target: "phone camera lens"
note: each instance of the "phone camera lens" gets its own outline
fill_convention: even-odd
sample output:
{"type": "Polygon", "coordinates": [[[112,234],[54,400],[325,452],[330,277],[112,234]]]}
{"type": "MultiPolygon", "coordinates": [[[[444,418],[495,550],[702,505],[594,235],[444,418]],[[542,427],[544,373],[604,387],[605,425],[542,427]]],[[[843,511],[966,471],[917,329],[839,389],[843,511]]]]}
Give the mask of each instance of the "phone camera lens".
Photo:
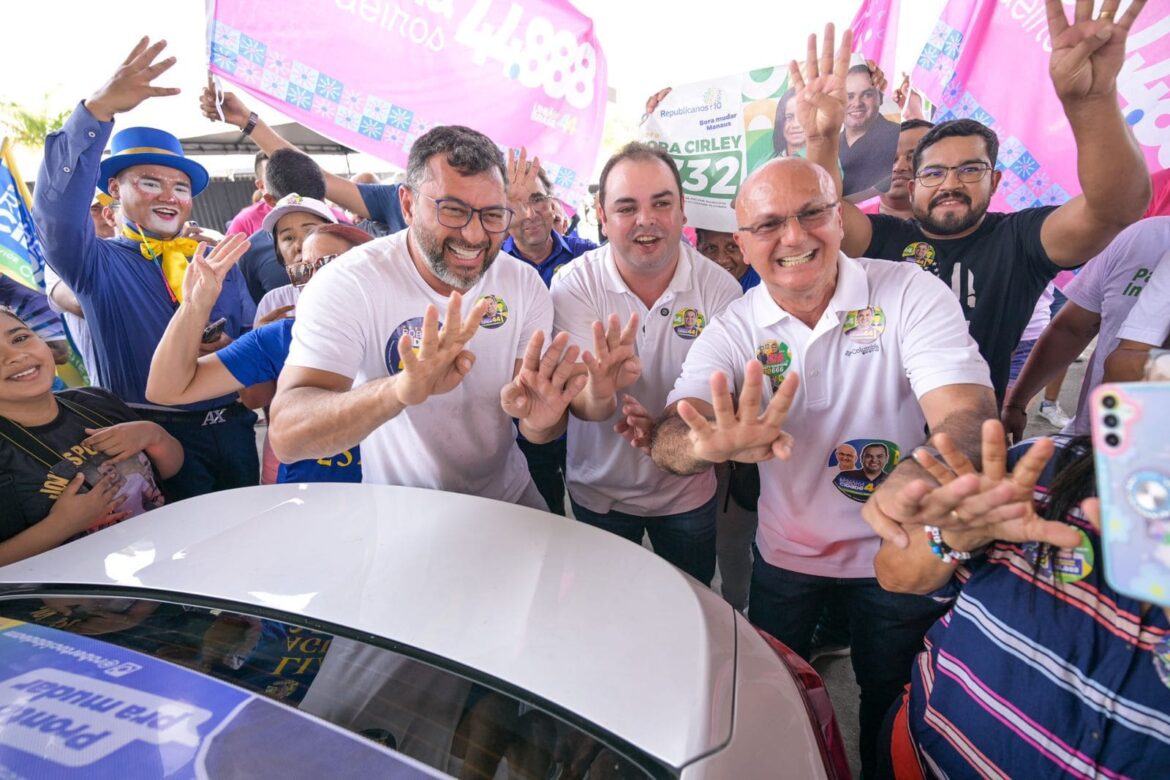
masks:
{"type": "Polygon", "coordinates": [[[1120,442],[1120,438],[1117,434],[1112,433],[1105,435],[1105,442],[1108,446],[1112,447],[1116,447],[1120,442]]]}
{"type": "Polygon", "coordinates": [[[1117,405],[1117,399],[1115,396],[1109,395],[1102,398],[1102,404],[1105,408],[1110,409],[1114,409],[1117,405]]]}
{"type": "Polygon", "coordinates": [[[1107,414],[1104,418],[1103,422],[1106,427],[1112,428],[1117,426],[1119,421],[1117,416],[1113,414],[1107,414]]]}

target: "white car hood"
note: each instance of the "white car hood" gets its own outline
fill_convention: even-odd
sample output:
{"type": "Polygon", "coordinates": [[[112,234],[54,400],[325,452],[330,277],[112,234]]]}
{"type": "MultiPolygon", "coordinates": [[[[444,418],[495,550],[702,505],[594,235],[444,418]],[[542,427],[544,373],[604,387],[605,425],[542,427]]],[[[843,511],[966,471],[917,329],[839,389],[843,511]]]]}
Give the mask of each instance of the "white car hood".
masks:
{"type": "Polygon", "coordinates": [[[595,723],[669,765],[678,767],[725,744],[731,735],[735,645],[734,611],[714,594],[640,546],[572,520],[510,504],[463,495],[392,486],[315,484],[269,486],[222,492],[170,505],[0,571],[0,582],[122,585],[220,598],[300,614],[382,636],[475,668],[540,696],[595,723]]]}

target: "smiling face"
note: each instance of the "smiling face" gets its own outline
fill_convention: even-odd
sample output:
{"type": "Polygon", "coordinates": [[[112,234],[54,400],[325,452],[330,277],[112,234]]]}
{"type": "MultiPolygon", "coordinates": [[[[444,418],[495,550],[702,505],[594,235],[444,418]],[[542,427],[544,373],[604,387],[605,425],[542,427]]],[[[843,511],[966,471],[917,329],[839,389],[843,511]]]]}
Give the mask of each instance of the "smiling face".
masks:
{"type": "Polygon", "coordinates": [[[901,206],[908,206],[910,195],[910,183],[913,177],[913,153],[919,141],[930,128],[918,127],[900,132],[892,170],[890,187],[884,198],[901,206]]]}
{"type": "Polygon", "coordinates": [[[0,311],[0,404],[36,400],[50,393],[55,375],[55,365],[52,354],[47,344],[22,322],[7,312],[0,311]]]}
{"type": "Polygon", "coordinates": [[[858,329],[862,329],[870,327],[874,321],[874,314],[872,308],[867,308],[858,311],[856,320],[858,329]]]}
{"type": "Polygon", "coordinates": [[[446,161],[446,156],[442,153],[431,156],[426,165],[428,175],[418,187],[420,197],[406,186],[402,187],[400,196],[404,215],[408,223],[412,258],[425,281],[439,293],[448,294],[454,290],[467,290],[474,286],[494,261],[507,232],[489,233],[484,230],[479,215],[475,214],[464,228],[450,228],[439,223],[437,205],[433,199],[449,198],[459,200],[466,208],[506,207],[504,180],[495,168],[485,172],[463,176],[446,161]]]}
{"type": "MultiPolygon", "coordinates": [[[[839,255],[843,232],[840,210],[839,206],[820,213],[824,221],[811,228],[802,227],[797,218],[789,218],[769,235],[742,230],[734,234],[745,258],[761,278],[775,301],[791,313],[795,313],[794,304],[808,311],[809,304],[826,305],[836,285],[839,255]]],[[[785,158],[769,162],[750,176],[736,201],[737,224],[744,228],[758,228],[776,224],[782,218],[818,211],[837,200],[831,177],[817,166],[801,158],[785,158]]]]}
{"type": "Polygon", "coordinates": [[[846,75],[846,112],[844,126],[850,130],[863,132],[877,119],[880,103],[880,95],[874,87],[870,76],[866,73],[855,73],[851,72],[846,75]]]}
{"type": "Polygon", "coordinates": [[[847,444],[841,444],[836,450],[836,456],[839,470],[846,471],[854,470],[856,467],[856,452],[854,448],[847,444]]]}
{"type": "Polygon", "coordinates": [[[715,262],[738,279],[742,277],[747,270],[747,266],[733,233],[704,230],[697,230],[697,248],[699,252],[709,259],[715,262]]]}
{"type": "Polygon", "coordinates": [[[109,190],[112,197],[119,202],[123,218],[132,221],[143,229],[164,238],[170,238],[176,235],[189,218],[193,203],[192,189],[189,177],[179,170],[158,165],[140,165],[128,168],[109,181],[109,190]]]}
{"type": "Polygon", "coordinates": [[[523,193],[522,204],[513,205],[517,210],[510,227],[510,233],[519,252],[526,258],[535,262],[541,262],[551,253],[553,244],[551,234],[555,220],[554,199],[550,197],[544,185],[537,176],[533,181],[527,192],[523,193]]]}
{"type": "MultiPolygon", "coordinates": [[[[959,182],[955,171],[951,170],[937,187],[926,187],[916,180],[910,183],[911,203],[915,217],[929,236],[956,238],[969,234],[977,228],[987,211],[993,194],[1001,178],[1001,172],[993,170],[980,181],[972,183],[959,182]]],[[[944,137],[921,151],[918,172],[934,167],[954,167],[964,165],[991,165],[984,139],[977,135],[944,137]]]]}
{"type": "Polygon", "coordinates": [[[278,256],[286,267],[303,261],[302,252],[304,242],[319,227],[324,224],[329,224],[327,220],[311,212],[294,211],[283,216],[274,225],[273,234],[278,256]]]}
{"type": "Polygon", "coordinates": [[[606,202],[601,204],[599,215],[606,234],[609,238],[619,269],[622,273],[651,274],[673,268],[677,262],[685,218],[682,199],[673,173],[661,158],[624,158],[610,169],[605,186],[606,202]]]}
{"type": "Polygon", "coordinates": [[[889,456],[885,446],[878,444],[872,444],[865,447],[862,452],[862,467],[866,477],[872,480],[881,474],[889,458],[889,456]]]}

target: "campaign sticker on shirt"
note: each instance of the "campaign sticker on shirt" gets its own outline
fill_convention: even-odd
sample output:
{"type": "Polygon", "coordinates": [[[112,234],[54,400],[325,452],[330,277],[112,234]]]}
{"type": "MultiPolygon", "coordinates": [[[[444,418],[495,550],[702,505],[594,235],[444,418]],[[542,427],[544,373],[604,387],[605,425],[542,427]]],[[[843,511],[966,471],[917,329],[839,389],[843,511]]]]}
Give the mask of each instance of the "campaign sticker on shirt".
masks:
{"type": "Polygon", "coordinates": [[[886,320],[883,310],[879,307],[870,306],[862,309],[848,312],[845,317],[842,330],[851,341],[861,344],[870,344],[877,340],[884,331],[886,320]]]}
{"type": "Polygon", "coordinates": [[[674,315],[672,326],[677,335],[687,340],[696,339],[706,325],[706,318],[698,309],[691,307],[679,309],[674,315]]]}
{"type": "MultiPolygon", "coordinates": [[[[405,321],[395,328],[389,338],[385,348],[386,367],[390,375],[394,375],[402,371],[404,367],[398,345],[401,337],[405,334],[411,335],[412,343],[412,349],[416,356],[421,346],[423,317],[415,317],[405,321]]],[[[442,327],[441,321],[438,327],[442,327]]]]}
{"type": "Polygon", "coordinates": [[[932,245],[926,242],[919,241],[913,242],[906,246],[902,253],[903,260],[915,262],[921,268],[925,270],[934,264],[936,257],[936,250],[932,245]]]}
{"type": "Polygon", "coordinates": [[[507,304],[501,297],[494,295],[485,295],[480,300],[487,301],[488,305],[479,325],[486,329],[495,329],[500,327],[507,321],[509,314],[509,309],[507,304]]]}
{"type": "Polygon", "coordinates": [[[792,357],[791,349],[786,343],[773,340],[768,340],[758,347],[756,356],[763,367],[763,372],[770,380],[773,392],[779,387],[791,363],[792,357]]]}
{"type": "Polygon", "coordinates": [[[891,441],[862,438],[844,441],[838,444],[829,455],[826,467],[833,470],[832,484],[844,495],[857,502],[865,502],[892,471],[900,460],[900,450],[897,444],[891,441]]]}
{"type": "Polygon", "coordinates": [[[1085,531],[1078,528],[1080,536],[1080,542],[1075,548],[1067,549],[1056,549],[1053,553],[1052,569],[1055,578],[1066,583],[1073,583],[1082,580],[1092,572],[1095,561],[1095,556],[1092,545],[1085,531]]]}

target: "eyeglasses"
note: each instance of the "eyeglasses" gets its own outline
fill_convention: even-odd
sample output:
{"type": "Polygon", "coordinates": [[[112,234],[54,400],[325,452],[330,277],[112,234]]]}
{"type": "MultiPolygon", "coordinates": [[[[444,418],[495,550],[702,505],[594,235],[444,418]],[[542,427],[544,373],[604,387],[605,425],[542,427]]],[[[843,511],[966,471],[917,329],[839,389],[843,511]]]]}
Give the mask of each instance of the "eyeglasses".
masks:
{"type": "Polygon", "coordinates": [[[291,283],[295,286],[303,286],[309,281],[315,272],[331,262],[339,256],[338,254],[324,255],[316,261],[308,262],[300,262],[289,265],[286,269],[291,283]]]}
{"type": "Polygon", "coordinates": [[[551,212],[553,205],[552,197],[538,193],[533,193],[524,204],[529,208],[535,212],[543,214],[547,214],[551,212]]]}
{"type": "Polygon", "coordinates": [[[990,165],[982,163],[955,166],[932,166],[921,169],[914,178],[923,186],[931,188],[937,187],[944,183],[948,176],[950,171],[955,171],[958,182],[972,184],[983,180],[992,169],[990,165]]]}
{"type": "Polygon", "coordinates": [[[737,232],[746,232],[757,238],[768,239],[778,235],[784,228],[789,220],[795,219],[803,230],[811,230],[822,226],[828,223],[834,214],[839,201],[835,201],[819,207],[808,209],[797,214],[781,217],[771,217],[754,226],[744,227],[737,227],[737,232]]]}
{"type": "Polygon", "coordinates": [[[435,203],[439,225],[454,229],[462,229],[468,225],[474,215],[478,214],[484,231],[490,233],[501,233],[507,231],[514,215],[512,209],[502,206],[492,206],[476,209],[455,198],[433,198],[420,192],[412,190],[417,194],[435,203]]]}

